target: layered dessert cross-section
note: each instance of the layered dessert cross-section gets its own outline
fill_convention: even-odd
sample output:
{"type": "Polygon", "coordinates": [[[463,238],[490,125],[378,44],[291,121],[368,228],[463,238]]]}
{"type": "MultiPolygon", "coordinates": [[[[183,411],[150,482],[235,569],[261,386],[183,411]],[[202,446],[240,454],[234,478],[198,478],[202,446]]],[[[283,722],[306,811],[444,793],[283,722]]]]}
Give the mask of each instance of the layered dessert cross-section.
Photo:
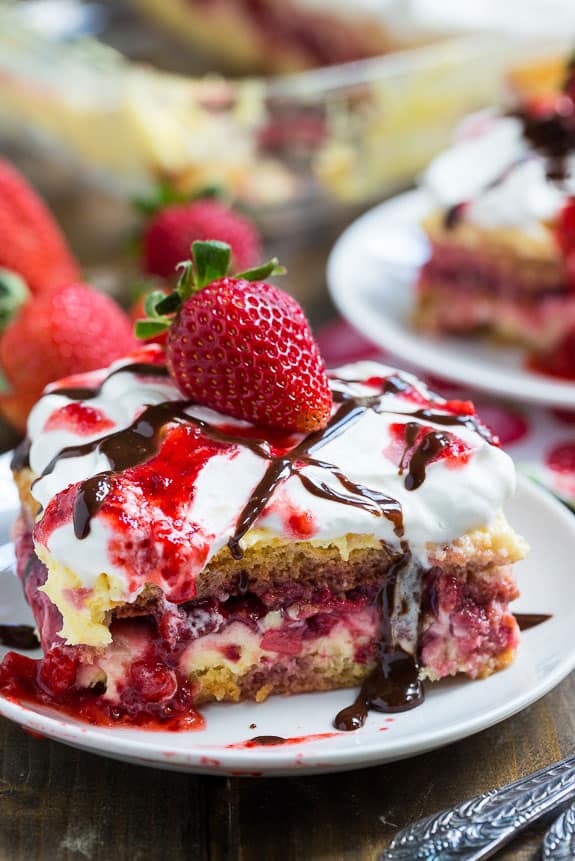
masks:
{"type": "Polygon", "coordinates": [[[39,665],[18,655],[6,658],[0,676],[3,694],[33,696],[95,722],[148,724],[152,720],[197,726],[196,705],[213,701],[263,700],[270,695],[362,686],[355,703],[335,720],[340,730],[360,727],[371,704],[380,710],[399,711],[422,701],[422,683],[462,672],[473,678],[486,676],[510,663],[518,645],[518,627],[508,605],[518,594],[511,566],[525,555],[525,545],[507,523],[501,507],[514,490],[514,467],[468,402],[445,401],[412,376],[375,363],[358,363],[329,373],[334,408],[326,427],[309,435],[263,429],[186,400],[167,374],[163,349],[152,344],[100,371],[60,381],[49,388],[30,414],[28,442],[17,452],[13,467],[23,506],[17,532],[18,570],[45,652],[39,665]]]}
{"type": "Polygon", "coordinates": [[[431,244],[431,257],[421,272],[415,315],[416,326],[431,333],[473,334],[482,333],[544,353],[554,348],[575,326],[575,76],[570,77],[563,92],[545,96],[508,113],[489,111],[469,118],[460,130],[456,143],[429,166],[422,183],[432,202],[433,210],[423,225],[431,244]]]}

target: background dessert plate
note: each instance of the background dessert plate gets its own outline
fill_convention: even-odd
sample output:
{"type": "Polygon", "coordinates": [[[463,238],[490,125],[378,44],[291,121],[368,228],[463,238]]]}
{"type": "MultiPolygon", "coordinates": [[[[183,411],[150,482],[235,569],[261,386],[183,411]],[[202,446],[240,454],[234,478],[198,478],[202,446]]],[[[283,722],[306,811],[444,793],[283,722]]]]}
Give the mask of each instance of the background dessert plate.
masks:
{"type": "MultiPolygon", "coordinates": [[[[522,478],[516,495],[506,509],[511,522],[532,546],[531,554],[516,569],[523,596],[513,605],[515,611],[553,614],[550,620],[524,633],[517,660],[511,667],[483,681],[457,679],[428,686],[426,702],[418,709],[394,716],[371,712],[365,727],[355,732],[337,733],[331,723],[338,710],[353,701],[352,691],[269,698],[264,704],[212,705],[201,708],[207,722],[204,731],[169,732],[95,727],[51,711],[0,698],[0,713],[34,733],[113,758],[166,769],[234,775],[280,775],[334,771],[358,768],[411,756],[452,742],[492,725],[521,710],[548,692],[575,667],[575,645],[571,636],[575,621],[575,587],[571,561],[575,554],[575,517],[563,506],[541,488],[522,478]],[[251,738],[281,735],[288,743],[273,745],[251,745],[251,738]]],[[[32,623],[31,613],[23,598],[11,560],[11,544],[0,549],[0,624],[32,623]]],[[[0,510],[0,536],[6,539],[16,508],[0,510]]]]}
{"type": "Polygon", "coordinates": [[[419,333],[410,322],[415,303],[415,286],[420,268],[429,256],[428,240],[418,225],[433,207],[424,191],[417,190],[400,195],[370,210],[353,223],[341,236],[332,251],[328,264],[328,284],[332,297],[342,314],[363,334],[379,346],[429,373],[495,394],[549,406],[575,408],[575,383],[559,380],[532,372],[525,365],[525,351],[518,348],[501,346],[488,341],[445,336],[435,337],[419,333]]]}

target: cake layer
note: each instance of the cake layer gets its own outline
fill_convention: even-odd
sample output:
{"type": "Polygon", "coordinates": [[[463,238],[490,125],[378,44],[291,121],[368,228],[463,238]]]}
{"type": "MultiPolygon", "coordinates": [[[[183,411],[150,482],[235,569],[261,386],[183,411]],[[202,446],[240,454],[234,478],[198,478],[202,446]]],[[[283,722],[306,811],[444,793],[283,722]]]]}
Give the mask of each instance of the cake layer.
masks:
{"type": "MultiPolygon", "coordinates": [[[[292,581],[287,570],[268,567],[273,576],[245,582],[242,592],[200,599],[177,607],[161,601],[131,619],[114,612],[111,625],[112,642],[104,648],[66,646],[57,632],[62,616],[40,589],[48,573],[34,553],[30,533],[23,530],[17,542],[18,571],[34,613],[46,657],[38,672],[42,691],[56,703],[72,705],[76,697],[116,714],[118,721],[127,716],[163,716],[189,695],[193,702],[263,700],[269,695],[349,687],[361,684],[373,671],[382,649],[392,644],[382,642],[382,631],[391,626],[395,609],[382,616],[381,594],[395,577],[389,554],[379,551],[379,574],[376,578],[373,551],[355,552],[342,566],[341,581],[322,580],[319,565],[314,581],[292,581]]],[[[511,661],[518,643],[518,628],[507,606],[518,594],[509,565],[494,565],[483,568],[448,567],[445,556],[442,564],[422,573],[422,606],[413,647],[422,678],[434,680],[463,671],[474,678],[488,675],[511,661]]],[[[417,614],[419,607],[416,588],[410,598],[417,614]]]]}
{"type": "Polygon", "coordinates": [[[418,301],[414,316],[416,326],[426,332],[459,334],[478,333],[489,334],[505,342],[524,345],[535,350],[546,350],[559,342],[575,326],[575,293],[566,291],[531,294],[520,290],[513,292],[513,284],[508,283],[506,292],[499,292],[497,288],[498,280],[490,281],[491,266],[487,265],[479,270],[472,259],[459,268],[453,279],[446,277],[445,269],[439,266],[437,271],[434,263],[428,265],[418,284],[418,301]]]}

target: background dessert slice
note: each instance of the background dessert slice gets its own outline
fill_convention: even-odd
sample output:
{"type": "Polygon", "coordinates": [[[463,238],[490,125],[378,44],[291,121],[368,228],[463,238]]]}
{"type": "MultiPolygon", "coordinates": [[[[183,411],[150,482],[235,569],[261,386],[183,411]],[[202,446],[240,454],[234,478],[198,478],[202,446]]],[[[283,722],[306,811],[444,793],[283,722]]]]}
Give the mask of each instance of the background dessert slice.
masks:
{"type": "Polygon", "coordinates": [[[573,287],[573,239],[571,208],[575,187],[575,116],[574,83],[568,78],[563,91],[529,102],[512,114],[489,112],[469,118],[454,146],[436,159],[425,174],[424,184],[437,208],[423,224],[431,243],[431,255],[420,276],[415,321],[425,331],[461,333],[487,332],[500,338],[544,351],[554,346],[575,324],[575,293],[573,287]]]}

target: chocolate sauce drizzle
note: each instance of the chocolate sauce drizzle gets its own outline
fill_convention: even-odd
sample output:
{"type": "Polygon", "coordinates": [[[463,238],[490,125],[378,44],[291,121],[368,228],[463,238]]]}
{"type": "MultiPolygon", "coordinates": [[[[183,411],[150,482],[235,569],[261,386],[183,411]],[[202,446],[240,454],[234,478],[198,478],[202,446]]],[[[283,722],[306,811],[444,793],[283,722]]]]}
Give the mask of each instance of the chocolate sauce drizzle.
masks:
{"type": "Polygon", "coordinates": [[[13,648],[21,650],[33,650],[40,647],[40,644],[33,627],[28,625],[0,625],[0,644],[9,648],[13,648]]]}
{"type": "MultiPolygon", "coordinates": [[[[575,152],[575,106],[567,96],[565,103],[567,108],[564,112],[555,111],[547,115],[535,116],[524,110],[511,112],[507,115],[517,118],[522,124],[523,137],[530,145],[533,151],[544,158],[547,178],[561,187],[569,177],[568,157],[575,152]]],[[[453,230],[463,217],[466,203],[460,202],[448,208],[444,216],[444,225],[447,230],[453,230]]],[[[510,165],[498,176],[484,187],[484,193],[498,186],[520,165],[530,158],[532,153],[520,157],[510,165]]]]}
{"type": "MultiPolygon", "coordinates": [[[[74,503],[73,522],[76,537],[81,540],[89,534],[91,521],[112,489],[115,475],[149,460],[157,453],[161,444],[162,429],[171,422],[195,425],[208,438],[221,443],[244,446],[269,463],[267,469],[238,518],[235,532],[227,544],[234,559],[242,559],[241,540],[264,510],[278,486],[292,476],[296,476],[310,494],[339,503],[360,508],[377,517],[386,517],[392,524],[397,538],[403,538],[403,512],[398,501],[378,491],[356,483],[335,465],[314,457],[315,453],[345,432],[369,410],[381,413],[394,411],[386,409],[381,402],[383,394],[406,392],[412,385],[396,374],[383,379],[376,394],[365,396],[354,395],[346,391],[335,390],[332,395],[337,408],[325,428],[308,436],[286,453],[276,455],[266,440],[235,436],[187,413],[192,401],[170,401],[146,407],[137,419],[128,427],[83,444],[64,448],[46,465],[41,477],[51,474],[59,460],[81,456],[97,450],[108,459],[110,469],[81,482],[74,503]],[[302,472],[305,466],[317,467],[335,478],[342,489],[332,488],[325,482],[302,472]]],[[[393,622],[396,588],[400,579],[413,564],[408,544],[401,539],[402,554],[387,574],[377,599],[382,625],[376,667],[364,683],[354,704],[338,714],[334,723],[339,730],[353,730],[364,724],[369,707],[380,711],[397,712],[413,708],[424,700],[422,686],[418,678],[419,669],[415,655],[409,654],[393,637],[393,622]]],[[[406,445],[400,466],[400,474],[406,469],[405,488],[415,491],[425,481],[427,465],[447,443],[447,435],[439,431],[426,432],[405,465],[408,452],[415,444],[421,425],[414,421],[406,422],[406,445]]],[[[491,435],[474,416],[440,413],[424,408],[408,413],[408,417],[445,426],[471,428],[491,443],[491,435]]],[[[131,365],[115,370],[160,376],[163,369],[153,366],[131,365]]],[[[240,592],[248,586],[245,578],[240,581],[240,592]]],[[[80,390],[71,390],[74,396],[86,397],[80,390]]],[[[260,744],[281,743],[274,737],[274,742],[258,740],[260,744]]],[[[58,390],[70,397],[69,390],[58,390]]]]}
{"type": "Polygon", "coordinates": [[[521,631],[527,630],[537,626],[552,618],[552,614],[522,613],[514,613],[515,618],[521,631]]]}
{"type": "MultiPolygon", "coordinates": [[[[75,535],[81,540],[89,534],[91,519],[98,511],[112,487],[114,475],[147,461],[158,452],[162,428],[170,422],[193,424],[212,440],[229,445],[242,445],[270,463],[239,517],[235,533],[228,543],[234,558],[241,558],[240,541],[267,505],[277,487],[292,475],[296,475],[311,494],[340,503],[362,508],[377,516],[386,516],[393,524],[399,538],[403,533],[402,511],[399,502],[379,492],[353,482],[334,465],[311,457],[314,453],[339,436],[362,417],[367,410],[386,412],[380,401],[384,394],[405,392],[411,385],[396,374],[383,379],[376,395],[358,396],[342,391],[334,391],[333,400],[340,405],[325,428],[310,435],[285,454],[274,455],[267,440],[242,437],[221,430],[205,421],[189,414],[187,410],[194,405],[192,401],[169,401],[146,407],[139,417],[128,427],[83,444],[66,447],[56,454],[42,472],[41,478],[52,473],[59,460],[78,457],[97,451],[107,458],[111,468],[80,483],[74,514],[75,535]],[[347,494],[299,472],[303,466],[313,466],[325,470],[335,476],[347,494]]],[[[426,436],[412,456],[406,481],[407,489],[417,489],[425,480],[425,467],[444,444],[443,435],[434,431],[426,436]]],[[[409,417],[445,426],[467,427],[491,442],[493,437],[475,416],[438,413],[426,408],[409,413],[409,417]]],[[[152,376],[166,376],[165,367],[139,363],[116,369],[107,379],[117,373],[128,372],[152,376]]],[[[105,383],[105,379],[97,389],[89,390],[94,397],[105,383]]],[[[408,434],[416,422],[406,424],[408,434]]],[[[60,395],[70,390],[59,389],[60,395]]]]}
{"type": "Polygon", "coordinates": [[[27,436],[15,449],[11,460],[10,467],[12,470],[17,472],[30,467],[29,457],[31,445],[31,441],[27,436]]]}
{"type": "Polygon", "coordinates": [[[410,654],[394,641],[392,623],[395,604],[395,593],[399,578],[405,574],[407,568],[413,564],[410,551],[406,543],[402,542],[403,555],[392,565],[378,594],[377,599],[382,628],[380,633],[375,667],[362,684],[360,691],[353,704],[341,710],[336,716],[334,723],[335,728],[341,731],[351,731],[361,728],[364,724],[370,709],[386,713],[395,713],[409,710],[421,704],[424,699],[423,687],[419,677],[419,666],[415,655],[410,654]]]}
{"type": "Polygon", "coordinates": [[[100,385],[94,388],[82,387],[64,387],[51,390],[44,396],[55,395],[64,396],[71,400],[76,401],[89,400],[98,397],[101,393],[104,385],[115,375],[126,373],[130,373],[142,377],[168,378],[169,374],[167,367],[162,365],[157,365],[150,363],[139,362],[125,365],[118,368],[113,371],[104,379],[100,385]]]}
{"type": "Polygon", "coordinates": [[[523,123],[523,134],[534,150],[543,156],[546,162],[546,174],[549,179],[558,183],[563,183],[569,174],[567,159],[569,155],[575,151],[575,109],[569,114],[554,113],[549,116],[534,117],[524,112],[516,114],[523,123]]]}

